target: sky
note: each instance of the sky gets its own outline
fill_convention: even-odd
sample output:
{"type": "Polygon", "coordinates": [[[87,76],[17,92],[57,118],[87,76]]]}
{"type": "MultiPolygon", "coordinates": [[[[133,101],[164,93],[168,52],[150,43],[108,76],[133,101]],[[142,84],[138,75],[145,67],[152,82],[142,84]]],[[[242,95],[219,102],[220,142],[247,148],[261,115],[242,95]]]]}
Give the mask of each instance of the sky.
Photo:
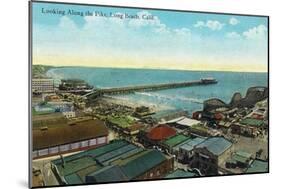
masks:
{"type": "Polygon", "coordinates": [[[32,14],[33,50],[33,64],[38,64],[58,66],[78,66],[157,69],[190,70],[223,71],[256,72],[267,72],[267,48],[268,43],[267,34],[268,17],[261,17],[234,15],[216,14],[140,9],[74,5],[33,2],[32,14]]]}

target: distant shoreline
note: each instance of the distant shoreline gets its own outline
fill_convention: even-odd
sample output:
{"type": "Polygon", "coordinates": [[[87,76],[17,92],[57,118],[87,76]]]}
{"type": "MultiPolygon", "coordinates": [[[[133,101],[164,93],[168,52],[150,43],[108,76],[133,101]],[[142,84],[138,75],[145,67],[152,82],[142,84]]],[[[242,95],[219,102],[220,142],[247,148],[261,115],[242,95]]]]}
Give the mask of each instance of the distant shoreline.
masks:
{"type": "Polygon", "coordinates": [[[231,71],[213,70],[195,70],[189,69],[191,70],[185,69],[175,69],[153,68],[149,68],[143,67],[137,68],[127,67],[129,68],[117,67],[104,67],[86,66],[56,66],[36,64],[32,66],[38,66],[49,67],[49,69],[48,71],[52,69],[65,68],[89,68],[106,69],[117,69],[140,70],[155,70],[172,71],[181,71],[186,72],[184,71],[199,72],[218,72],[235,73],[245,73],[262,74],[268,74],[268,71],[264,72],[260,72],[244,71],[231,71]]]}

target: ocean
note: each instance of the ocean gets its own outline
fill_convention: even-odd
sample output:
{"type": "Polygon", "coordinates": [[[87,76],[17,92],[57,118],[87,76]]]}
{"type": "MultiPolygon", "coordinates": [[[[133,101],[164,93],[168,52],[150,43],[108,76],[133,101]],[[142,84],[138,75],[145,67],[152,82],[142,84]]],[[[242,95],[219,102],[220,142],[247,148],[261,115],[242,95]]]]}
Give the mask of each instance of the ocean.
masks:
{"type": "Polygon", "coordinates": [[[188,111],[190,114],[197,110],[201,110],[203,106],[203,101],[212,98],[218,98],[228,103],[229,103],[234,93],[239,91],[244,97],[249,87],[258,86],[267,86],[268,77],[267,73],[256,73],[234,72],[204,71],[193,71],[171,70],[141,69],[130,69],[108,68],[69,67],[68,67],[50,69],[47,73],[47,75],[56,79],[81,79],[98,88],[105,88],[126,86],[163,83],[189,81],[198,80],[202,78],[211,77],[215,78],[218,82],[217,84],[209,85],[205,85],[171,89],[150,92],[136,92],[132,94],[120,95],[114,95],[114,97],[134,102],[148,104],[156,106],[160,105],[168,108],[169,109],[178,109],[188,111]]]}

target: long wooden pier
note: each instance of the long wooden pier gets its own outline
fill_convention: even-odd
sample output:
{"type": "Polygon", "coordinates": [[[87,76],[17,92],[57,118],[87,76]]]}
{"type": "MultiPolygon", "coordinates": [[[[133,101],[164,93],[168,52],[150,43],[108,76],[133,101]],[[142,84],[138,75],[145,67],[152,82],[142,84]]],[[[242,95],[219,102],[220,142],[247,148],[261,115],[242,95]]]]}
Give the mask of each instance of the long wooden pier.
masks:
{"type": "Polygon", "coordinates": [[[217,82],[217,80],[212,78],[206,78],[202,79],[193,81],[183,82],[166,83],[158,84],[141,85],[135,86],[119,87],[109,88],[97,89],[90,92],[84,95],[84,97],[92,97],[101,96],[105,94],[107,95],[124,94],[136,92],[153,91],[158,90],[162,90],[174,88],[188,87],[190,86],[205,85],[216,84],[217,82]]]}

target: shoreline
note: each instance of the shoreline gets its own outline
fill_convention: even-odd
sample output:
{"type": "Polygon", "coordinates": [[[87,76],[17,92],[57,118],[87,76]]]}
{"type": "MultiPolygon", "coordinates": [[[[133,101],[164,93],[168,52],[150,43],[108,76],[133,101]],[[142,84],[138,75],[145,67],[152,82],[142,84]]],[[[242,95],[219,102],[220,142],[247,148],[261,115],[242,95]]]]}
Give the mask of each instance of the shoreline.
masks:
{"type": "Polygon", "coordinates": [[[121,98],[110,96],[104,96],[100,99],[108,103],[119,104],[117,105],[127,106],[132,108],[135,109],[136,107],[143,106],[149,107],[151,110],[157,112],[157,111],[170,110],[175,109],[175,108],[167,106],[155,104],[147,102],[141,101],[143,102],[132,102],[131,100],[127,99],[121,98]]]}

